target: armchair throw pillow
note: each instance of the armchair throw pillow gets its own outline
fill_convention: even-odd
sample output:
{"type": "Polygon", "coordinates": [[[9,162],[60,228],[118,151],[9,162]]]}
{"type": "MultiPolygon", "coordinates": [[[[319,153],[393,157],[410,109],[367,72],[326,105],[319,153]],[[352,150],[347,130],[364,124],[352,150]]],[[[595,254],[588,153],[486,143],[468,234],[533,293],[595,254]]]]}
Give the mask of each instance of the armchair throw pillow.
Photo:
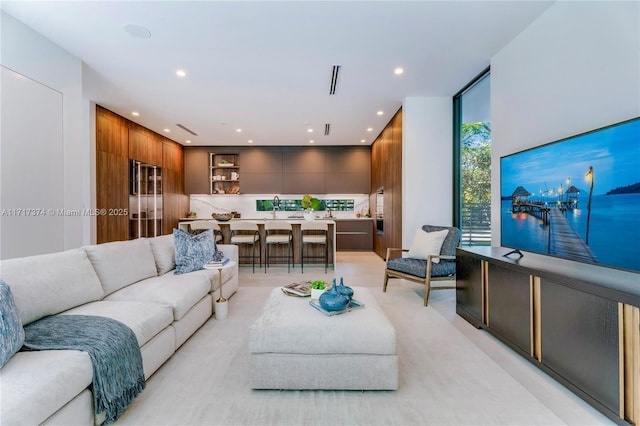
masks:
{"type": "Polygon", "coordinates": [[[9,286],[4,281],[0,280],[0,368],[6,364],[6,363],[23,345],[25,336],[23,327],[9,286]]]}
{"type": "Polygon", "coordinates": [[[216,250],[215,242],[212,230],[207,230],[198,234],[191,234],[179,229],[174,229],[173,233],[175,248],[175,259],[176,267],[175,274],[181,274],[203,269],[204,265],[213,261],[213,257],[216,250]]]}
{"type": "MultiPolygon", "coordinates": [[[[445,229],[445,230],[430,232],[426,232],[419,228],[415,233],[414,238],[408,253],[407,253],[406,257],[410,258],[427,260],[429,255],[436,255],[440,253],[443,243],[449,231],[445,229]]],[[[434,263],[439,263],[440,259],[435,258],[431,261],[434,263]]]]}

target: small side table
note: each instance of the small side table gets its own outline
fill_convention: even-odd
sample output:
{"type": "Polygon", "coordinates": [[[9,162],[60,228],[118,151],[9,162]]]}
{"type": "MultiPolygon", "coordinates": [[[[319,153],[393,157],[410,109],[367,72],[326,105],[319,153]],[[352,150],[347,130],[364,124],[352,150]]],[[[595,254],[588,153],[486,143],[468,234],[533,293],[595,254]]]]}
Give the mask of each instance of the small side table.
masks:
{"type": "Polygon", "coordinates": [[[234,266],[236,261],[231,261],[226,264],[215,268],[218,270],[219,288],[220,294],[219,298],[214,302],[215,310],[215,318],[218,320],[222,320],[226,318],[228,313],[228,299],[224,298],[223,293],[222,272],[225,267],[234,266]]]}

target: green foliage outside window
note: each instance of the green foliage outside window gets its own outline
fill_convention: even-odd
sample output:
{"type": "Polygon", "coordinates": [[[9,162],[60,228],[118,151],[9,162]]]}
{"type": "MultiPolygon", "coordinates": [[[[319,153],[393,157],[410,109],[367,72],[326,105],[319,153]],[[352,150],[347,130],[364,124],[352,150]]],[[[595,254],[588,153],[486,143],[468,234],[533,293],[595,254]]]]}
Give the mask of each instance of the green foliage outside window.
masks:
{"type": "Polygon", "coordinates": [[[490,122],[479,122],[462,124],[461,135],[461,163],[462,185],[462,204],[490,203],[491,195],[491,126],[490,122]]]}

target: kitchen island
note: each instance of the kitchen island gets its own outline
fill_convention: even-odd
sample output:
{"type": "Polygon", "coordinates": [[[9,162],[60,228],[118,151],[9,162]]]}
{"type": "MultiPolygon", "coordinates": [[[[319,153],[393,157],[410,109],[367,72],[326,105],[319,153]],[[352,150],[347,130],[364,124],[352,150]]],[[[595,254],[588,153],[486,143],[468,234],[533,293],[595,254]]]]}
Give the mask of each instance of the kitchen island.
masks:
{"type": "MultiPolygon", "coordinates": [[[[271,217],[266,217],[261,217],[234,219],[225,222],[221,221],[216,221],[220,226],[224,239],[224,243],[229,243],[230,239],[230,230],[229,223],[232,221],[250,221],[255,222],[258,226],[262,244],[262,258],[264,264],[265,254],[265,232],[264,225],[267,220],[272,220],[271,217]]],[[[293,248],[294,264],[299,265],[301,258],[300,254],[301,240],[301,224],[305,220],[302,218],[282,218],[278,217],[277,220],[283,220],[288,222],[292,225],[293,239],[293,248]]],[[[336,237],[336,222],[332,219],[315,219],[327,223],[328,227],[328,265],[335,267],[336,237]]],[[[286,259],[275,256],[286,256],[287,250],[286,246],[277,245],[271,248],[271,254],[275,257],[270,260],[270,265],[281,263],[286,265],[286,259]]],[[[239,246],[240,264],[251,264],[251,260],[241,256],[250,256],[252,248],[243,245],[239,246]]],[[[305,256],[323,256],[324,249],[320,246],[313,245],[305,248],[305,256]]],[[[195,220],[206,220],[215,221],[212,219],[199,219],[201,218],[189,219],[186,218],[179,223],[179,228],[188,232],[190,231],[189,223],[195,220]]],[[[318,259],[314,259],[318,265],[324,265],[323,261],[318,259]]],[[[305,266],[311,263],[305,262],[305,266]]]]}

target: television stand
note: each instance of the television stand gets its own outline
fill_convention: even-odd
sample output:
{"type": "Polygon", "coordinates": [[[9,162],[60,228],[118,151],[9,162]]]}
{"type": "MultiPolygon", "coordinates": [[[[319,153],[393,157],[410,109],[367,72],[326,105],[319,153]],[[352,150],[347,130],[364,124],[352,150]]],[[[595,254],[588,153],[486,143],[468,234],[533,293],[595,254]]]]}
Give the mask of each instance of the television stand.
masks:
{"type": "Polygon", "coordinates": [[[517,254],[519,259],[525,256],[524,255],[519,249],[514,249],[509,252],[503,255],[503,257],[509,257],[514,254],[517,254]]]}
{"type": "Polygon", "coordinates": [[[456,250],[456,313],[476,327],[485,330],[569,389],[618,424],[640,424],[640,383],[637,379],[640,372],[640,273],[566,260],[529,252],[522,259],[505,258],[511,248],[499,247],[464,247],[456,250]]]}

